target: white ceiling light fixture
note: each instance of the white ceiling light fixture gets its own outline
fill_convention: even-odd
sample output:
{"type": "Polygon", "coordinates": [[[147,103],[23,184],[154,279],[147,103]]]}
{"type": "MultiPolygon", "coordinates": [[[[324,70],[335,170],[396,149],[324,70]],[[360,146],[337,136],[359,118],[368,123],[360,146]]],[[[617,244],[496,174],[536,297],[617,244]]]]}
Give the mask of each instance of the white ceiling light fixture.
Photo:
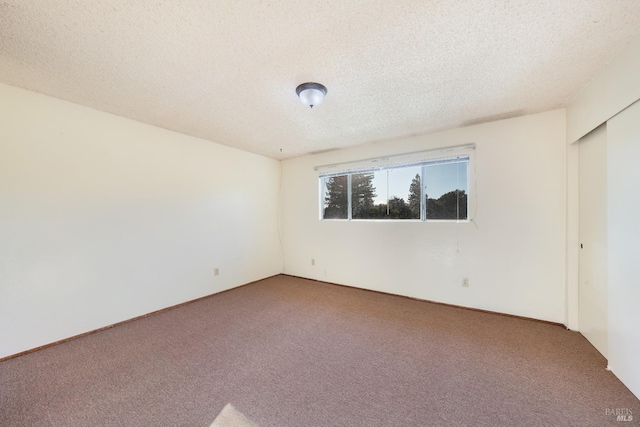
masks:
{"type": "Polygon", "coordinates": [[[308,82],[299,85],[296,89],[296,92],[300,99],[303,104],[308,106],[312,109],[315,105],[319,105],[323,101],[324,97],[327,93],[327,90],[325,86],[321,84],[313,82],[308,82]]]}

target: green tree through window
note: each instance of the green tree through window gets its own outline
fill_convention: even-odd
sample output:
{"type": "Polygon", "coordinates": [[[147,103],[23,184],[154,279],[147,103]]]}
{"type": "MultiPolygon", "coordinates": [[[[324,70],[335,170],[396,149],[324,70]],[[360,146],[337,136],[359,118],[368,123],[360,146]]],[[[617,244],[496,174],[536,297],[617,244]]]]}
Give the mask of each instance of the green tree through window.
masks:
{"type": "Polygon", "coordinates": [[[460,156],[452,159],[448,158],[431,160],[416,164],[378,168],[357,172],[321,177],[322,191],[322,219],[354,219],[358,220],[375,219],[451,220],[468,220],[468,183],[469,157],[460,156]]]}
{"type": "Polygon", "coordinates": [[[324,214],[324,219],[347,219],[348,205],[348,175],[332,176],[326,180],[326,190],[324,214]]]}
{"type": "Polygon", "coordinates": [[[426,208],[427,214],[427,219],[438,220],[446,220],[467,219],[467,195],[464,190],[456,190],[445,193],[439,199],[427,198],[427,204],[426,208]]]}
{"type": "Polygon", "coordinates": [[[377,195],[372,183],[373,177],[373,173],[358,173],[352,175],[351,190],[352,188],[352,218],[357,219],[367,219],[372,218],[374,203],[374,199],[377,195]]]}
{"type": "Polygon", "coordinates": [[[421,196],[421,181],[420,174],[416,174],[411,183],[409,189],[409,198],[408,196],[409,207],[413,218],[420,218],[421,196]]]}

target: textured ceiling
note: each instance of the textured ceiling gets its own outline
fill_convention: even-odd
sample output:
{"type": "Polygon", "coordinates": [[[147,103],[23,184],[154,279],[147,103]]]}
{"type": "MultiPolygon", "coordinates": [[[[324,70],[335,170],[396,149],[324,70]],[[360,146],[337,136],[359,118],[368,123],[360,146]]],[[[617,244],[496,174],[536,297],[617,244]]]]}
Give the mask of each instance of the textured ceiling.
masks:
{"type": "Polygon", "coordinates": [[[450,128],[566,106],[598,71],[640,31],[640,0],[562,0],[512,1],[502,0],[326,1],[105,0],[0,0],[0,81],[126,117],[278,159],[374,141],[450,128]],[[311,110],[301,104],[294,93],[298,83],[316,80],[329,88],[325,103],[311,110]]]}

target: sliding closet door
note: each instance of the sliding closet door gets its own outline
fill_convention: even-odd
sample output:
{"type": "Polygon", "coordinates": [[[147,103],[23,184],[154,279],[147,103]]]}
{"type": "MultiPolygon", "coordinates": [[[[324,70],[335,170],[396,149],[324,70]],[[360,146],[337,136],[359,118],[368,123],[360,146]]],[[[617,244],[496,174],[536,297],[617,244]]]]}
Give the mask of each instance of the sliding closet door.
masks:
{"type": "Polygon", "coordinates": [[[606,123],[579,140],[579,179],[580,189],[579,193],[580,237],[579,303],[579,331],[607,358],[608,301],[607,288],[607,139],[606,123]]]}
{"type": "MultiPolygon", "coordinates": [[[[637,241],[640,236],[640,166],[640,100],[614,117],[607,123],[608,201],[608,249],[609,253],[608,278],[609,329],[608,354],[608,362],[611,369],[630,390],[640,399],[640,248],[637,241]]],[[[634,410],[634,418],[640,418],[640,413],[636,415],[634,410]]]]}

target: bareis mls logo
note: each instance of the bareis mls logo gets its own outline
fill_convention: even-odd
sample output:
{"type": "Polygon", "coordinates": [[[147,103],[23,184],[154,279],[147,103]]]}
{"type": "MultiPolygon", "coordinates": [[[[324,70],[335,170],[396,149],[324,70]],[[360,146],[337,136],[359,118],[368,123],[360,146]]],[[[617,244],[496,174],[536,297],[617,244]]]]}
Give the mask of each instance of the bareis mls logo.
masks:
{"type": "Polygon", "coordinates": [[[608,408],[604,411],[607,417],[615,417],[616,421],[633,421],[633,414],[631,409],[627,408],[608,408]]]}

